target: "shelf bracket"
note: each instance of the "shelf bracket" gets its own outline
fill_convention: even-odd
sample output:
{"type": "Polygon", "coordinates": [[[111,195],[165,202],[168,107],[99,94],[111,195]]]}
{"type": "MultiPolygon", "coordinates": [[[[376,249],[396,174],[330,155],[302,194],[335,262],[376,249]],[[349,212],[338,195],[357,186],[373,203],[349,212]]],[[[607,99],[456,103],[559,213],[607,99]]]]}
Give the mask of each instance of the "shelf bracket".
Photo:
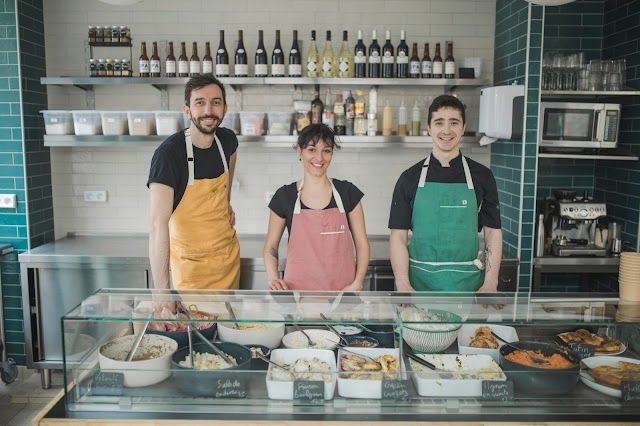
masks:
{"type": "Polygon", "coordinates": [[[85,87],[83,86],[75,86],[80,88],[86,92],[86,101],[87,109],[91,110],[95,110],[95,93],[92,86],[85,87]]]}
{"type": "Polygon", "coordinates": [[[243,100],[242,85],[238,85],[232,84],[231,87],[233,88],[235,95],[235,100],[236,110],[238,111],[242,111],[243,109],[243,100]]]}
{"type": "Polygon", "coordinates": [[[153,85],[151,86],[160,91],[161,109],[164,110],[168,110],[169,108],[169,102],[168,87],[167,85],[163,85],[151,84],[153,85]]]}

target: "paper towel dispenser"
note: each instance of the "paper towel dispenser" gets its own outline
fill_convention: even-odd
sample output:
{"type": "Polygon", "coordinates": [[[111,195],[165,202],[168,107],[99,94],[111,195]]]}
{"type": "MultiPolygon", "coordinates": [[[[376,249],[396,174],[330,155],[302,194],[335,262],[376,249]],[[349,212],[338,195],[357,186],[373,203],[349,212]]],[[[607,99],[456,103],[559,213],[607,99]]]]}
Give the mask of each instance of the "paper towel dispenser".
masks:
{"type": "Polygon", "coordinates": [[[524,100],[524,85],[511,85],[509,86],[496,86],[482,89],[480,97],[479,132],[493,138],[515,140],[521,140],[523,132],[524,100]]]}

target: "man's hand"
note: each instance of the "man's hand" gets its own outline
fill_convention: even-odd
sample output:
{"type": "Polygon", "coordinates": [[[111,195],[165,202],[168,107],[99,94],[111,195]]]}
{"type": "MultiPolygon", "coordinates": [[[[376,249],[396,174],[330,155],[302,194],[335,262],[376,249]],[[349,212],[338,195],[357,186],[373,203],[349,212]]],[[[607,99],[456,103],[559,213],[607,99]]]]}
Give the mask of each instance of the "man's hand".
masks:
{"type": "Polygon", "coordinates": [[[284,280],[278,278],[273,280],[268,283],[268,290],[289,290],[288,286],[284,280]]]}
{"type": "Polygon", "coordinates": [[[230,203],[228,208],[229,214],[229,220],[232,227],[236,226],[235,225],[236,220],[235,213],[230,203]]]}
{"type": "Polygon", "coordinates": [[[405,280],[396,280],[396,290],[399,292],[415,292],[415,289],[413,288],[408,280],[404,281],[405,280]]]}
{"type": "MultiPolygon", "coordinates": [[[[476,292],[479,293],[495,293],[498,291],[497,288],[497,283],[495,284],[489,283],[485,280],[482,287],[476,292]]],[[[505,304],[493,304],[493,306],[496,310],[500,310],[504,308],[505,304]]],[[[487,308],[488,306],[487,304],[483,304],[483,308],[487,308]]]]}

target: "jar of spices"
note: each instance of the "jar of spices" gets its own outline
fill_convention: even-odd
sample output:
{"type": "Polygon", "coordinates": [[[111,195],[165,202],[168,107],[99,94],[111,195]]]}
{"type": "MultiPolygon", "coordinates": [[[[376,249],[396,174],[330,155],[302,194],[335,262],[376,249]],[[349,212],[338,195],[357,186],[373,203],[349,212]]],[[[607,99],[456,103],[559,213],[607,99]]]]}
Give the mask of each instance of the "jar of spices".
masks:
{"type": "Polygon", "coordinates": [[[103,43],[104,39],[103,38],[103,30],[102,26],[96,26],[96,40],[95,38],[96,43],[103,43]]]}
{"type": "Polygon", "coordinates": [[[89,75],[92,77],[98,76],[98,71],[96,61],[95,59],[90,59],[89,66],[89,75]]]}
{"type": "Polygon", "coordinates": [[[96,27],[94,26],[89,26],[88,29],[88,39],[89,43],[95,43],[96,41],[96,27]]]}
{"type": "Polygon", "coordinates": [[[129,77],[132,75],[130,67],[130,61],[127,59],[122,59],[122,70],[121,72],[123,77],[129,77]]]}
{"type": "Polygon", "coordinates": [[[98,76],[106,76],[106,67],[105,60],[103,59],[98,59],[98,76]]]}
{"type": "Polygon", "coordinates": [[[130,30],[128,27],[124,26],[120,26],[119,28],[120,38],[120,42],[123,43],[131,43],[130,30]]]}
{"type": "Polygon", "coordinates": [[[103,29],[103,39],[104,43],[111,43],[111,30],[110,26],[104,26],[103,29]]]}
{"type": "Polygon", "coordinates": [[[311,111],[307,110],[301,110],[297,112],[296,117],[296,128],[298,133],[300,132],[311,123],[311,111]]]}
{"type": "Polygon", "coordinates": [[[119,26],[112,26],[111,29],[111,42],[114,43],[120,43],[120,33],[119,26]]]}
{"type": "Polygon", "coordinates": [[[120,59],[115,59],[114,62],[114,73],[113,75],[118,77],[122,76],[122,64],[120,59]]]}
{"type": "Polygon", "coordinates": [[[114,64],[112,60],[110,59],[106,59],[106,76],[113,77],[114,75],[114,64]]]}

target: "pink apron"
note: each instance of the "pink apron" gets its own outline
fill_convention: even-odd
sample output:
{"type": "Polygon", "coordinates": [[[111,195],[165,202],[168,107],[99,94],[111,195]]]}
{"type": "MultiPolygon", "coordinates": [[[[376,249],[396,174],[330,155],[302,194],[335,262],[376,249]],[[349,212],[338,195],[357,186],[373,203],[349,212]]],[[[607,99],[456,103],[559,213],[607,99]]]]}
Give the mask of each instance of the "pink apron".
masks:
{"type": "Polygon", "coordinates": [[[304,184],[302,179],[294,209],[290,237],[288,245],[284,280],[291,290],[315,290],[340,291],[346,286],[352,283],[355,277],[355,263],[353,243],[343,203],[341,198],[332,182],[331,183],[334,198],[338,207],[324,210],[301,209],[300,194],[304,184]]]}

